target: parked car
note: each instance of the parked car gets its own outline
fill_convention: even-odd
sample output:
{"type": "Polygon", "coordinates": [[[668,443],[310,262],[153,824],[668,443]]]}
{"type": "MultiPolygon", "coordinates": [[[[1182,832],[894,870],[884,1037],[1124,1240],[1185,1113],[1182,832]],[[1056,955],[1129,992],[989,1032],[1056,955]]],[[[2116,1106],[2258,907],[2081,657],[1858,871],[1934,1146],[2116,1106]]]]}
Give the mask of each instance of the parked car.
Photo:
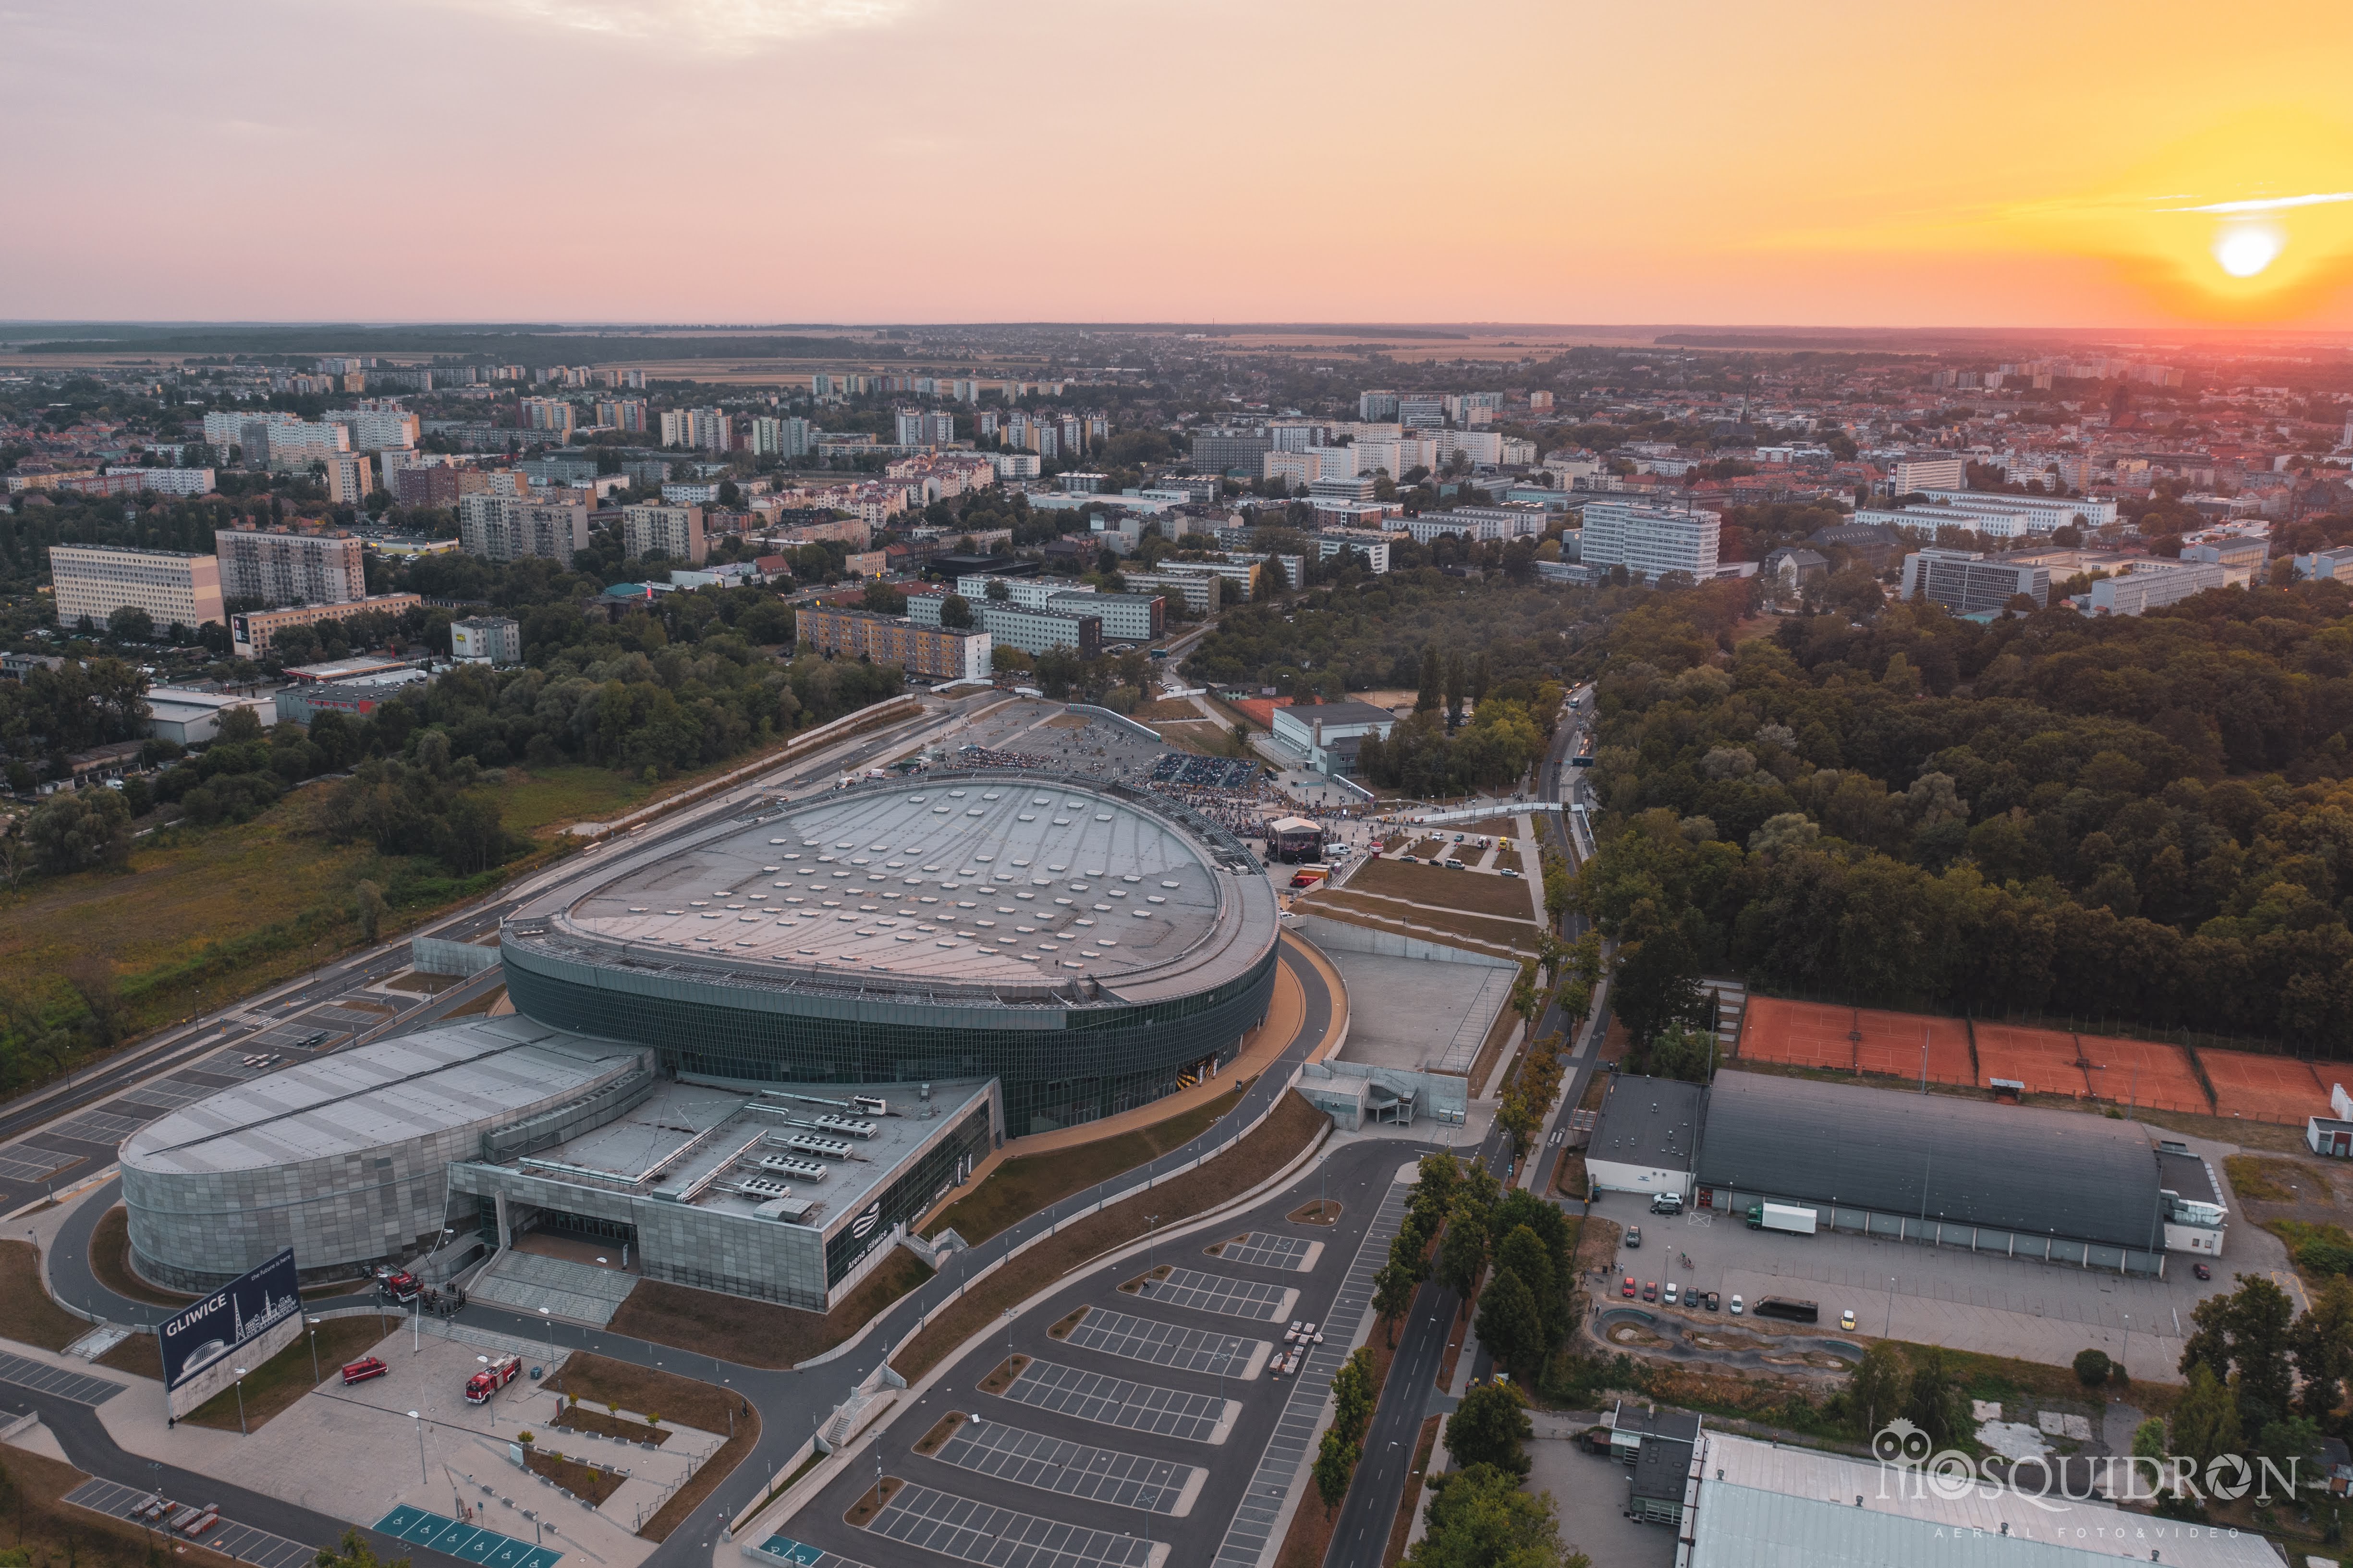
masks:
{"type": "Polygon", "coordinates": [[[1740,1295],[1736,1293],[1730,1298],[1729,1310],[1732,1315],[1741,1315],[1743,1311],[1743,1299],[1740,1295]]]}
{"type": "Polygon", "coordinates": [[[1637,1285],[1634,1277],[1630,1275],[1624,1276],[1621,1294],[1624,1298],[1632,1299],[1637,1293],[1637,1285]]]}
{"type": "Polygon", "coordinates": [[[1670,1280],[1664,1287],[1663,1300],[1666,1305],[1677,1305],[1679,1300],[1679,1286],[1677,1282],[1670,1280]]]}
{"type": "Polygon", "coordinates": [[[385,1375],[388,1373],[388,1365],[379,1358],[370,1355],[346,1364],[342,1369],[342,1381],[347,1386],[385,1375]]]}
{"type": "Polygon", "coordinates": [[[1840,1321],[1840,1326],[1842,1330],[1852,1331],[1856,1325],[1856,1316],[1852,1309],[1842,1311],[1840,1321]]]}
{"type": "Polygon", "coordinates": [[[1716,1311],[1721,1310],[1721,1300],[1719,1293],[1713,1291],[1706,1293],[1704,1299],[1704,1309],[1709,1311],[1716,1311]]]}
{"type": "Polygon", "coordinates": [[[1642,1288],[1641,1299],[1647,1302],[1656,1302],[1659,1297],[1659,1288],[1656,1282],[1645,1281],[1642,1288]]]}
{"type": "Polygon", "coordinates": [[[1640,1226],[1631,1226],[1627,1228],[1624,1238],[1624,1246],[1630,1249],[1639,1249],[1641,1244],[1641,1233],[1640,1226]]]}
{"type": "Polygon", "coordinates": [[[2200,1280],[2210,1280],[2211,1277],[2211,1268],[2204,1263],[2199,1262],[2192,1265],[2194,1277],[2200,1280]]]}

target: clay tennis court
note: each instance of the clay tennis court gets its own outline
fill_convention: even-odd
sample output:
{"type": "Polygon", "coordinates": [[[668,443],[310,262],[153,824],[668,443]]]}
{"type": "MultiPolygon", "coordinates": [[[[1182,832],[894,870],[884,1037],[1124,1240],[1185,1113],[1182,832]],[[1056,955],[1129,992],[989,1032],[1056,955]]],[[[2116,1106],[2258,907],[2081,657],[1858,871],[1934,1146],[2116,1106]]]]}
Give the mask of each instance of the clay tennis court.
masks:
{"type": "MultiPolygon", "coordinates": [[[[2115,1104],[2145,1107],[2199,1115],[2215,1114],[2186,1049],[2177,1044],[2086,1035],[2076,1037],[2085,1063],[2084,1074],[2095,1097],[2115,1104]]],[[[2215,1056],[2233,1053],[2206,1052],[2200,1056],[2211,1065],[2215,1056]]]]}
{"type": "Polygon", "coordinates": [[[1978,1022],[1973,1026],[1980,1085],[1987,1087],[1996,1079],[2022,1082],[2027,1092],[2082,1096],[2090,1089],[2084,1070],[2078,1065],[2077,1037],[2069,1033],[2015,1026],[1978,1022]]]}
{"type": "Polygon", "coordinates": [[[1917,1079],[1921,1072],[1924,1026],[1926,1034],[1928,1078],[1937,1082],[1966,1084],[1972,1080],[1966,1024],[1955,1019],[1799,1002],[1752,995],[1746,1007],[1737,1056],[1752,1060],[1873,1073],[1917,1079]]]}
{"type": "Polygon", "coordinates": [[[2300,1125],[2308,1116],[2332,1116],[2327,1086],[2306,1063],[2292,1058],[2206,1049],[2199,1054],[2214,1089],[2217,1114],[2300,1125]]]}
{"type": "Polygon", "coordinates": [[[1855,1067],[1862,1072],[1919,1080],[1924,1069],[1929,1081],[1966,1085],[1974,1082],[1968,1025],[1961,1019],[1858,1008],[1853,1015],[1853,1027],[1862,1037],[1855,1045],[1855,1067]]]}
{"type": "Polygon", "coordinates": [[[1751,995],[1746,1010],[1736,1055],[1752,1060],[1853,1070],[1856,1046],[1851,1037],[1855,1027],[1853,1008],[1751,995]]]}

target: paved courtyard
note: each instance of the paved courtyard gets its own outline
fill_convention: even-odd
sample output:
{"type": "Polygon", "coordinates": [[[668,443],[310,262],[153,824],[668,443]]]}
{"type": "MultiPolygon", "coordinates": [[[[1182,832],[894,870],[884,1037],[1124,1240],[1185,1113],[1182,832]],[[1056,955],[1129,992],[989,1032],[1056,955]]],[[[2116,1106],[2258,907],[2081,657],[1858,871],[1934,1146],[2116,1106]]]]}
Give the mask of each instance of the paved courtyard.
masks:
{"type": "Polygon", "coordinates": [[[1516,971],[1352,952],[1335,947],[1326,953],[1344,976],[1350,1002],[1350,1034],[1340,1054],[1341,1059],[1394,1069],[1468,1072],[1489,1029],[1508,1001],[1516,971]]]}
{"type": "Polygon", "coordinates": [[[1676,1531],[1664,1526],[1639,1524],[1624,1516],[1631,1468],[1606,1457],[1588,1453],[1570,1441],[1541,1436],[1525,1447],[1533,1466],[1525,1490],[1551,1493],[1559,1520],[1561,1540],[1573,1550],[1586,1552],[1597,1568],[1671,1568],[1675,1555],[1676,1531]]]}
{"type": "MultiPolygon", "coordinates": [[[[1610,1194],[1594,1211],[1622,1225],[1641,1225],[1645,1243],[1639,1250],[1620,1249],[1617,1274],[1755,1300],[1768,1294],[1819,1301],[1823,1327],[1834,1331],[1841,1310],[1856,1311],[1858,1337],[1882,1336],[2064,1365],[2084,1348],[2100,1348],[2139,1374],[2170,1378],[2193,1306],[2208,1295],[2229,1292],[2240,1272],[2274,1277],[2301,1305],[2302,1296],[2278,1239],[2243,1222],[2232,1225],[2213,1281],[2198,1281],[2187,1256],[2170,1255],[2162,1280],[1844,1234],[1798,1237],[1748,1229],[1740,1217],[1697,1211],[1680,1216],[1653,1216],[1634,1194],[1610,1194]]],[[[1604,1305],[1620,1300],[1613,1282],[1604,1305]]]]}

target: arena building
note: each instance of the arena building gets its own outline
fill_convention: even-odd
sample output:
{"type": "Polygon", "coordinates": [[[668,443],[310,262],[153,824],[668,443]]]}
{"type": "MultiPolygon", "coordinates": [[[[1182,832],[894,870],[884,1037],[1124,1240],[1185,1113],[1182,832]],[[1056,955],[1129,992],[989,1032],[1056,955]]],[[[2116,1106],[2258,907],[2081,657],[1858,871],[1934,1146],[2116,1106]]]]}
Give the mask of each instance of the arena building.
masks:
{"type": "Polygon", "coordinates": [[[685,839],[618,854],[591,883],[577,880],[520,909],[502,927],[501,950],[511,996],[520,1012],[548,1026],[649,1046],[669,1073],[734,1082],[863,1085],[997,1079],[1009,1133],[1029,1134],[1098,1119],[1155,1100],[1225,1066],[1269,1010],[1276,963],[1277,909],[1262,868],[1234,835],[1176,801],[1127,785],[1010,770],[976,770],[863,783],[716,825],[685,839]]]}

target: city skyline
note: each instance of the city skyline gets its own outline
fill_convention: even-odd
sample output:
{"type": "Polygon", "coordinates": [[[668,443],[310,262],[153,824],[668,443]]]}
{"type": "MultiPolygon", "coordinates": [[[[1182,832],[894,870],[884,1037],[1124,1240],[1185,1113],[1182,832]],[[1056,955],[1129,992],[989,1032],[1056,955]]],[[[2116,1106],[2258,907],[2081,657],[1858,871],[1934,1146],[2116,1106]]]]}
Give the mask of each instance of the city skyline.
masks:
{"type": "Polygon", "coordinates": [[[1671,15],[1510,3],[1452,17],[1393,5],[1039,4],[1007,13],[923,0],[404,0],[350,13],[259,0],[199,15],[140,0],[77,7],[39,0],[0,21],[18,66],[16,192],[31,220],[0,237],[0,317],[22,320],[1669,322],[1905,327],[2353,326],[2353,123],[2337,100],[2353,45],[2317,5],[2266,5],[2222,31],[2190,5],[1978,6],[1962,24],[1856,5],[1813,6],[1802,21],[1699,3],[1671,15]]]}

